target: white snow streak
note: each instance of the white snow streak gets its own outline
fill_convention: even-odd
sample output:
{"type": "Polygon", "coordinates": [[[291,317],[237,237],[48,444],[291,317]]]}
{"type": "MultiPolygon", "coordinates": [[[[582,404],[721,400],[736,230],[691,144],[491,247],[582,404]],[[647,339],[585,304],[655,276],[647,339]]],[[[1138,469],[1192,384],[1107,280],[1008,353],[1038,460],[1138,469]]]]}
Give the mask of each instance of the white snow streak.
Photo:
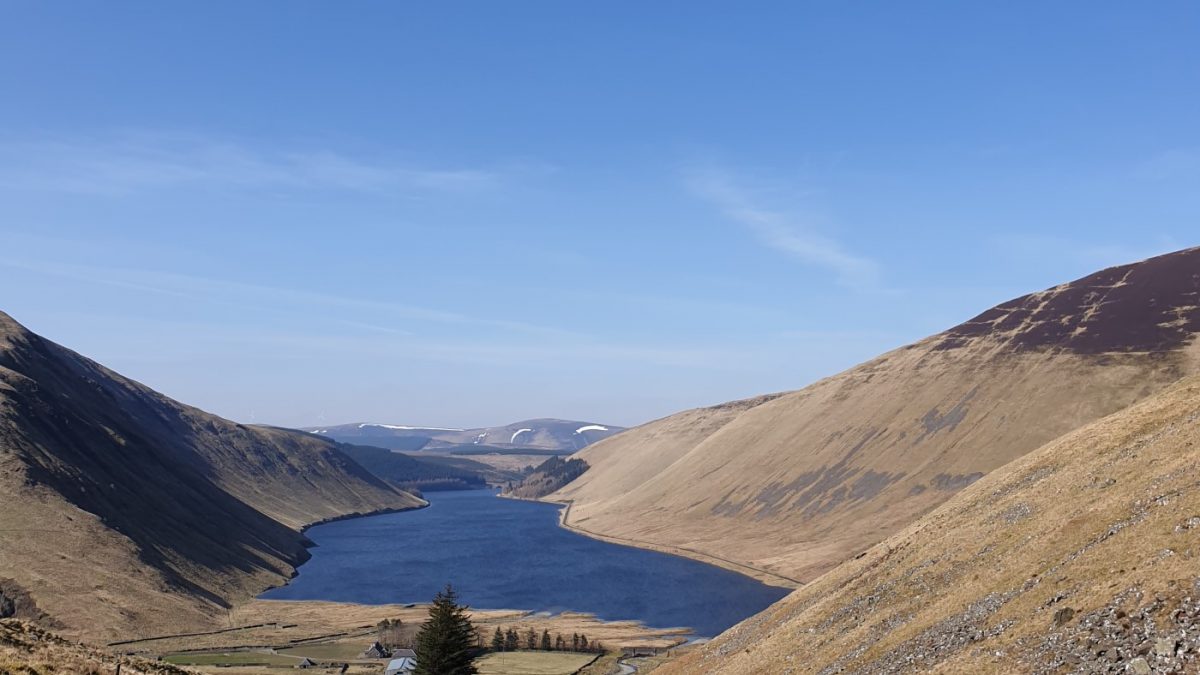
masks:
{"type": "Polygon", "coordinates": [[[465,429],[455,428],[419,427],[413,426],[394,425],[371,423],[358,424],[358,428],[373,427],[383,428],[395,430],[409,430],[432,431],[443,431],[460,432],[465,429]]]}

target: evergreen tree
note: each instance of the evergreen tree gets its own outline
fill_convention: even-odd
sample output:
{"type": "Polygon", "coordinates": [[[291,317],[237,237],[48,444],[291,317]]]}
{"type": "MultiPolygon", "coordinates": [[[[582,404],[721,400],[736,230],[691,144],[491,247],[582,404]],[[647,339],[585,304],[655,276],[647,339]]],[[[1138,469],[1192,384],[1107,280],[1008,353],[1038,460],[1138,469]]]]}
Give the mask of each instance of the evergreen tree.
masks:
{"type": "Polygon", "coordinates": [[[538,638],[535,630],[531,626],[526,635],[526,647],[530,650],[536,650],[538,645],[538,638]]]}
{"type": "Polygon", "coordinates": [[[552,648],[552,644],[550,635],[548,631],[544,629],[543,633],[541,637],[541,649],[545,651],[550,651],[552,648]]]}
{"type": "Polygon", "coordinates": [[[572,640],[572,651],[579,651],[579,637],[578,633],[573,633],[572,640]]]}
{"type": "Polygon", "coordinates": [[[505,649],[507,651],[514,651],[518,649],[519,643],[519,638],[515,629],[511,628],[506,632],[505,649]]]}
{"type": "Polygon", "coordinates": [[[505,638],[499,626],[497,627],[491,641],[491,649],[496,652],[503,651],[505,646],[505,638]]]}
{"type": "Polygon", "coordinates": [[[565,649],[565,640],[562,634],[557,634],[555,641],[555,650],[562,651],[565,649]]]}
{"type": "Polygon", "coordinates": [[[476,631],[466,614],[465,607],[459,605],[457,595],[451,586],[447,585],[445,589],[436,595],[429,610],[429,618],[422,626],[416,638],[416,675],[473,675],[478,672],[473,663],[475,653],[476,631]]]}
{"type": "Polygon", "coordinates": [[[585,635],[581,634],[579,644],[579,651],[588,651],[588,641],[585,635]]]}

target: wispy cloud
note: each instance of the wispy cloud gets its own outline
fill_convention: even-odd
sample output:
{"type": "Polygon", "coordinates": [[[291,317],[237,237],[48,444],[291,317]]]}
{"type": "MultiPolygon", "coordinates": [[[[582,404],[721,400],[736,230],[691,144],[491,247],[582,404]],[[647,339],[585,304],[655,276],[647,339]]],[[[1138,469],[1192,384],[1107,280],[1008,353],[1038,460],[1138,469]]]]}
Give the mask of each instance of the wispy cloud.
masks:
{"type": "Polygon", "coordinates": [[[461,191],[487,187],[498,181],[498,173],[489,170],[411,166],[403,163],[356,156],[324,149],[288,150],[269,150],[231,141],[184,134],[149,134],[141,133],[104,140],[71,141],[59,140],[0,142],[0,188],[98,195],[124,195],[153,190],[198,188],[337,190],[367,192],[461,191]]]}
{"type": "Polygon", "coordinates": [[[305,289],[295,289],[151,270],[72,264],[0,257],[0,266],[96,284],[101,284],[147,293],[259,310],[294,312],[382,333],[409,334],[409,329],[378,323],[382,321],[408,321],[415,325],[428,323],[495,328],[519,333],[557,336],[572,335],[570,331],[518,321],[471,316],[457,312],[402,303],[346,296],[305,289]],[[330,314],[330,310],[342,310],[350,313],[349,319],[330,314]],[[363,316],[375,318],[377,322],[362,321],[363,316]]]}
{"type": "Polygon", "coordinates": [[[880,274],[879,265],[869,258],[849,252],[840,242],[818,231],[811,218],[805,214],[770,208],[761,203],[754,190],[729,172],[712,166],[690,170],[686,176],[688,186],[697,195],[715,205],[727,217],[746,227],[764,244],[810,265],[833,272],[837,282],[845,286],[857,288],[870,288],[878,284],[880,274]]]}

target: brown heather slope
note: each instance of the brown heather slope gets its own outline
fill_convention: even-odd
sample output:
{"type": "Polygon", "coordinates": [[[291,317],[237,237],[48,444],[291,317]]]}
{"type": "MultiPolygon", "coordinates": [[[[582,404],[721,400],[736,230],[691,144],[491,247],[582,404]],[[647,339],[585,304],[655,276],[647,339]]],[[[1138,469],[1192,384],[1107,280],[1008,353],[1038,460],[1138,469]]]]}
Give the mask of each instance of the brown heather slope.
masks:
{"type": "Polygon", "coordinates": [[[1073,432],[986,476],[919,521],[837,568],[658,673],[832,673],[958,672],[965,673],[1062,672],[1200,672],[1200,377],[1193,377],[1142,403],[1073,432]]]}
{"type": "Polygon", "coordinates": [[[356,513],[416,507],[423,502],[380,481],[338,451],[332,442],[299,432],[237,424],[176,402],[34,334],[0,312],[0,594],[24,598],[17,615],[36,619],[41,611],[66,635],[91,638],[127,637],[208,627],[218,623],[229,605],[284,582],[307,557],[302,525],[356,513]]]}
{"type": "Polygon", "coordinates": [[[546,499],[573,503],[565,524],[591,534],[736,563],[804,582],[816,577],[916,520],[986,474],[1062,435],[1152,395],[1200,369],[1200,350],[1192,339],[1200,329],[1200,247],[1104,271],[1074,282],[1008,302],[948,331],[894,351],[796,392],[685,412],[622,433],[576,453],[592,467],[583,476],[546,499]]]}
{"type": "Polygon", "coordinates": [[[109,675],[115,672],[118,662],[124,675],[186,675],[197,672],[169,664],[142,658],[118,655],[110,651],[68,641],[35,625],[19,620],[0,620],[0,675],[32,675],[68,673],[72,675],[109,675]]]}

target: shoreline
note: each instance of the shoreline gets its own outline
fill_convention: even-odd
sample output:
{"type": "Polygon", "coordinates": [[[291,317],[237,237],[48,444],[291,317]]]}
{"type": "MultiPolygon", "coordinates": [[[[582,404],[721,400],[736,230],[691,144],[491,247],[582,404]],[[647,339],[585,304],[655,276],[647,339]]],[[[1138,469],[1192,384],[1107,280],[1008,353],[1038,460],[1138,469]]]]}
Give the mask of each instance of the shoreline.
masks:
{"type": "Polygon", "coordinates": [[[420,505],[408,507],[387,507],[367,512],[356,512],[332,516],[302,525],[299,531],[303,536],[310,528],[325,524],[357,518],[419,510],[430,507],[430,501],[422,497],[416,497],[425,503],[420,505]]]}
{"type": "MultiPolygon", "coordinates": [[[[302,525],[298,531],[301,541],[303,558],[291,564],[291,570],[282,584],[272,584],[262,589],[253,595],[250,599],[259,599],[264,594],[272,590],[286,586],[299,575],[300,567],[313,558],[310,549],[319,546],[306,535],[307,531],[313,527],[330,523],[357,518],[419,510],[430,507],[431,503],[423,497],[418,497],[424,504],[408,507],[387,507],[364,513],[360,512],[348,513],[329,517],[302,525]]],[[[232,607],[241,603],[230,603],[232,607]]]]}
{"type": "Polygon", "coordinates": [[[558,505],[564,507],[558,512],[559,527],[583,536],[608,543],[628,546],[694,560],[746,576],[773,587],[795,590],[805,586],[804,582],[748,565],[691,549],[629,539],[597,533],[567,522],[573,503],[569,501],[561,501],[545,499],[533,499],[514,496],[500,493],[498,497],[516,500],[558,505]]]}

